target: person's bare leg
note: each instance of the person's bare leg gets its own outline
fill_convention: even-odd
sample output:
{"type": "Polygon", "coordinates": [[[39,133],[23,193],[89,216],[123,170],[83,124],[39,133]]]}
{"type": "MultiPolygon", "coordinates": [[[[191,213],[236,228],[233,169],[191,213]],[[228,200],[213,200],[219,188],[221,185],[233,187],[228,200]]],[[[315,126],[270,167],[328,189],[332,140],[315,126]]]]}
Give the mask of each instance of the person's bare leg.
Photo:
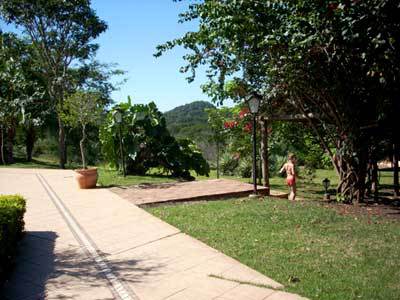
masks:
{"type": "Polygon", "coordinates": [[[290,187],[290,192],[288,198],[289,200],[294,201],[296,196],[296,186],[295,184],[291,186],[290,187]]]}
{"type": "Polygon", "coordinates": [[[294,202],[296,195],[296,184],[294,183],[292,187],[292,199],[294,202]]]}

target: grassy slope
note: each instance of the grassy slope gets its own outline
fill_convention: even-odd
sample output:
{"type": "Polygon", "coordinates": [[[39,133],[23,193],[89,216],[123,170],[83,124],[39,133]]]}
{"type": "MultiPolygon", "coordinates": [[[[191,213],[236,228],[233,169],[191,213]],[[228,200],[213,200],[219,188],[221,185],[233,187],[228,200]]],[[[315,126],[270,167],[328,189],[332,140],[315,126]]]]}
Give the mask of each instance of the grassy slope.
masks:
{"type": "Polygon", "coordinates": [[[398,254],[400,246],[400,224],[376,219],[372,220],[339,215],[336,211],[323,207],[311,202],[302,202],[292,203],[288,201],[267,199],[263,201],[251,200],[220,201],[197,204],[161,207],[149,209],[151,213],[180,228],[181,230],[253,268],[277,280],[287,286],[287,290],[315,299],[400,299],[400,258],[398,254]]]}

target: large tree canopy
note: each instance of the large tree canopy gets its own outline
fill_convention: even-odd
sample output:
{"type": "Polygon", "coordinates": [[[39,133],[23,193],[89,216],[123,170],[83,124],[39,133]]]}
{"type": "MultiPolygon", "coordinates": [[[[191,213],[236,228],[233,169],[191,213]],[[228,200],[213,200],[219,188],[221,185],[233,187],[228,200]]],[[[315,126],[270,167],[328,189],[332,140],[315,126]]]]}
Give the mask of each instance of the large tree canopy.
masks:
{"type": "Polygon", "coordinates": [[[43,87],[35,72],[35,64],[30,55],[30,46],[19,39],[13,34],[0,33],[0,142],[1,146],[0,159],[3,162],[13,163],[13,142],[16,132],[17,123],[21,122],[27,127],[38,121],[46,110],[40,101],[43,96],[43,87]],[[6,148],[3,146],[7,144],[6,148]]]}
{"type": "MultiPolygon", "coordinates": [[[[47,87],[47,91],[54,107],[58,107],[57,112],[62,112],[63,101],[68,94],[71,83],[69,70],[72,64],[79,64],[92,56],[99,46],[92,41],[106,30],[107,26],[104,21],[100,20],[90,6],[90,0],[71,0],[67,1],[59,0],[2,0],[0,4],[0,13],[7,22],[12,23],[21,28],[33,46],[35,58],[43,70],[42,74],[47,87]]],[[[60,166],[64,168],[66,157],[64,125],[59,113],[59,128],[60,166]]]]}
{"type": "MultiPolygon", "coordinates": [[[[382,131],[394,133],[393,111],[398,112],[400,77],[400,23],[398,17],[400,13],[400,4],[393,0],[369,0],[313,1],[305,0],[283,1],[260,1],[248,0],[228,1],[205,0],[190,5],[189,10],[181,15],[181,22],[196,20],[200,23],[197,32],[189,32],[182,37],[159,46],[156,56],[176,46],[183,46],[191,51],[184,57],[189,64],[182,68],[183,72],[192,71],[189,81],[194,77],[196,68],[206,63],[210,80],[205,86],[205,91],[221,102],[229,96],[225,83],[229,80],[248,91],[257,90],[264,95],[264,113],[272,113],[282,109],[303,114],[309,117],[309,123],[329,154],[340,177],[339,194],[350,201],[354,199],[361,200],[364,192],[367,161],[375,144],[381,139],[382,131]],[[378,132],[370,128],[381,128],[378,132]]],[[[398,137],[393,134],[392,139],[398,144],[398,137]]]]}

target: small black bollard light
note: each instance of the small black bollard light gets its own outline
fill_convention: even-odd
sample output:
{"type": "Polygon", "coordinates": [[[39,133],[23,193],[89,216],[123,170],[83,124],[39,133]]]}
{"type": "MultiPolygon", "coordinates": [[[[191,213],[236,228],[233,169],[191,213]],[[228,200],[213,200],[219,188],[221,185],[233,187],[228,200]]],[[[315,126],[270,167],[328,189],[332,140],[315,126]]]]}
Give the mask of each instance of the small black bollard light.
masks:
{"type": "Polygon", "coordinates": [[[325,200],[330,200],[330,195],[328,191],[328,189],[330,185],[330,180],[327,178],[325,178],[322,182],[323,185],[325,190],[324,199],[325,200]]]}

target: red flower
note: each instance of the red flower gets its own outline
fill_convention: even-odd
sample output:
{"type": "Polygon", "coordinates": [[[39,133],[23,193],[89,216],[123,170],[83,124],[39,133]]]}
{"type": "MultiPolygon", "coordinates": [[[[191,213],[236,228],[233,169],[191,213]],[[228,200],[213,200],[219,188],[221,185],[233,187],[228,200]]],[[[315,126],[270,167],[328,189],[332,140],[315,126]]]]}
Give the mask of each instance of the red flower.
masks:
{"type": "Polygon", "coordinates": [[[243,108],[239,113],[239,118],[241,119],[245,118],[248,114],[249,113],[249,109],[247,108],[243,108]]]}
{"type": "Polygon", "coordinates": [[[237,121],[228,121],[224,122],[224,128],[229,129],[231,129],[237,127],[238,124],[237,121]]]}
{"type": "Polygon", "coordinates": [[[336,3],[329,3],[328,5],[328,9],[331,11],[333,11],[337,9],[338,8],[338,4],[336,3]]]}
{"type": "Polygon", "coordinates": [[[251,132],[252,130],[252,124],[250,123],[246,123],[244,126],[243,130],[246,132],[251,132]]]}

